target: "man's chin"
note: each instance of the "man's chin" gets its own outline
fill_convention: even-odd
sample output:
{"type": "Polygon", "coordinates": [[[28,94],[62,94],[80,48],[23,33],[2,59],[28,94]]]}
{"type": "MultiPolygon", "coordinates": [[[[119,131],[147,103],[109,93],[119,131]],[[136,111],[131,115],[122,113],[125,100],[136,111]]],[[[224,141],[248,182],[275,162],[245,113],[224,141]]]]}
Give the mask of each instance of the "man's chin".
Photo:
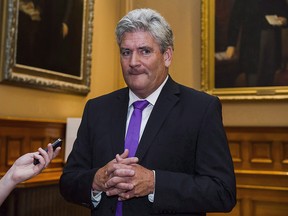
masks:
{"type": "Polygon", "coordinates": [[[134,95],[135,93],[138,97],[143,98],[145,98],[150,95],[148,93],[148,89],[147,85],[133,85],[128,87],[133,91],[134,95]]]}

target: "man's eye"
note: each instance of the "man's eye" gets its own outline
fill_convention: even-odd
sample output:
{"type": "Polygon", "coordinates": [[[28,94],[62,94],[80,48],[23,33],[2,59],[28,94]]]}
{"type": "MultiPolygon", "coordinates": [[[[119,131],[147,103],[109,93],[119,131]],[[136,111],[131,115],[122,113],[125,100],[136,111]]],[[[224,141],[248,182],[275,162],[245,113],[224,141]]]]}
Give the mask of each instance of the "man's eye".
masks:
{"type": "Polygon", "coordinates": [[[122,50],[121,53],[122,56],[127,56],[131,55],[131,51],[129,50],[122,50]]]}
{"type": "Polygon", "coordinates": [[[141,49],[141,54],[144,55],[148,55],[152,52],[148,49],[141,49]]]}

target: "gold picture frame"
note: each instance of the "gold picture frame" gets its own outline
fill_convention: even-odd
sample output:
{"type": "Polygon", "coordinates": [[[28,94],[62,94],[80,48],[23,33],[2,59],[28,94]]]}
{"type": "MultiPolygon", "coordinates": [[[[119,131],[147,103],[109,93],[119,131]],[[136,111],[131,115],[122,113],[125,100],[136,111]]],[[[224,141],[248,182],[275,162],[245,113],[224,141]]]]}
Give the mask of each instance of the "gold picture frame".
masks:
{"type": "MultiPolygon", "coordinates": [[[[230,11],[232,9],[231,4],[236,0],[217,0],[201,0],[201,40],[202,44],[201,48],[202,52],[201,57],[201,84],[202,90],[217,96],[221,99],[225,100],[244,99],[288,99],[288,53],[287,49],[288,45],[288,41],[280,41],[286,43],[286,44],[281,47],[286,47],[283,59],[286,62],[281,62],[286,65],[279,71],[277,71],[277,80],[270,85],[266,86],[248,86],[244,80],[246,75],[240,71],[239,58],[237,58],[227,60],[224,55],[224,61],[221,55],[227,54],[223,48],[220,51],[216,50],[221,44],[220,40],[226,37],[223,33],[227,33],[227,30],[229,22],[223,18],[229,13],[223,11],[225,8],[223,2],[231,3],[227,6],[230,11]],[[226,25],[226,29],[218,27],[221,25],[226,25]],[[217,34],[222,31],[222,35],[215,35],[217,34]],[[222,5],[217,5],[220,1],[222,5]],[[234,68],[233,74],[231,67],[234,68]],[[223,13],[220,17],[219,13],[223,13]]],[[[287,34],[287,29],[281,34],[287,34]]],[[[236,48],[239,48],[239,41],[236,48]]]]}
{"type": "Polygon", "coordinates": [[[10,84],[20,86],[80,95],[87,95],[90,90],[91,65],[94,0],[54,0],[44,1],[22,0],[1,0],[0,5],[0,31],[1,35],[0,46],[0,78],[1,84],[10,84]]]}

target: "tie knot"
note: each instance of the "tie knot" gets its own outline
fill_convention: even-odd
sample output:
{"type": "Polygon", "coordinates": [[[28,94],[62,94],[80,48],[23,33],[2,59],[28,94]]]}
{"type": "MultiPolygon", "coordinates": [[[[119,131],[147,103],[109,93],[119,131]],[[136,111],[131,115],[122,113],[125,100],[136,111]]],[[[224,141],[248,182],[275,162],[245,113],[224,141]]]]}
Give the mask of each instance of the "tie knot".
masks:
{"type": "Polygon", "coordinates": [[[134,109],[138,109],[142,111],[148,106],[149,102],[146,100],[138,100],[140,101],[136,101],[133,103],[134,109]]]}

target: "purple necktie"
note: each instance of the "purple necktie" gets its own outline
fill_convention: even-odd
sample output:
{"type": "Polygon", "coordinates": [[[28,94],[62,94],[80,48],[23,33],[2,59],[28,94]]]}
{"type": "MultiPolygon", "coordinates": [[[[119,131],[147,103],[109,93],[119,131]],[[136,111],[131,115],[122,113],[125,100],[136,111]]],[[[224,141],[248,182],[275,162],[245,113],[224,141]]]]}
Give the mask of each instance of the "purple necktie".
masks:
{"type": "MultiPolygon", "coordinates": [[[[125,149],[129,149],[129,156],[127,157],[131,157],[135,156],[135,155],[138,145],[140,133],[140,129],[142,118],[142,111],[148,106],[149,102],[145,100],[140,100],[142,101],[137,101],[133,103],[134,110],[131,116],[126,136],[125,143],[125,149]]],[[[117,203],[116,216],[122,216],[122,203],[123,202],[119,201],[117,203]]]]}

